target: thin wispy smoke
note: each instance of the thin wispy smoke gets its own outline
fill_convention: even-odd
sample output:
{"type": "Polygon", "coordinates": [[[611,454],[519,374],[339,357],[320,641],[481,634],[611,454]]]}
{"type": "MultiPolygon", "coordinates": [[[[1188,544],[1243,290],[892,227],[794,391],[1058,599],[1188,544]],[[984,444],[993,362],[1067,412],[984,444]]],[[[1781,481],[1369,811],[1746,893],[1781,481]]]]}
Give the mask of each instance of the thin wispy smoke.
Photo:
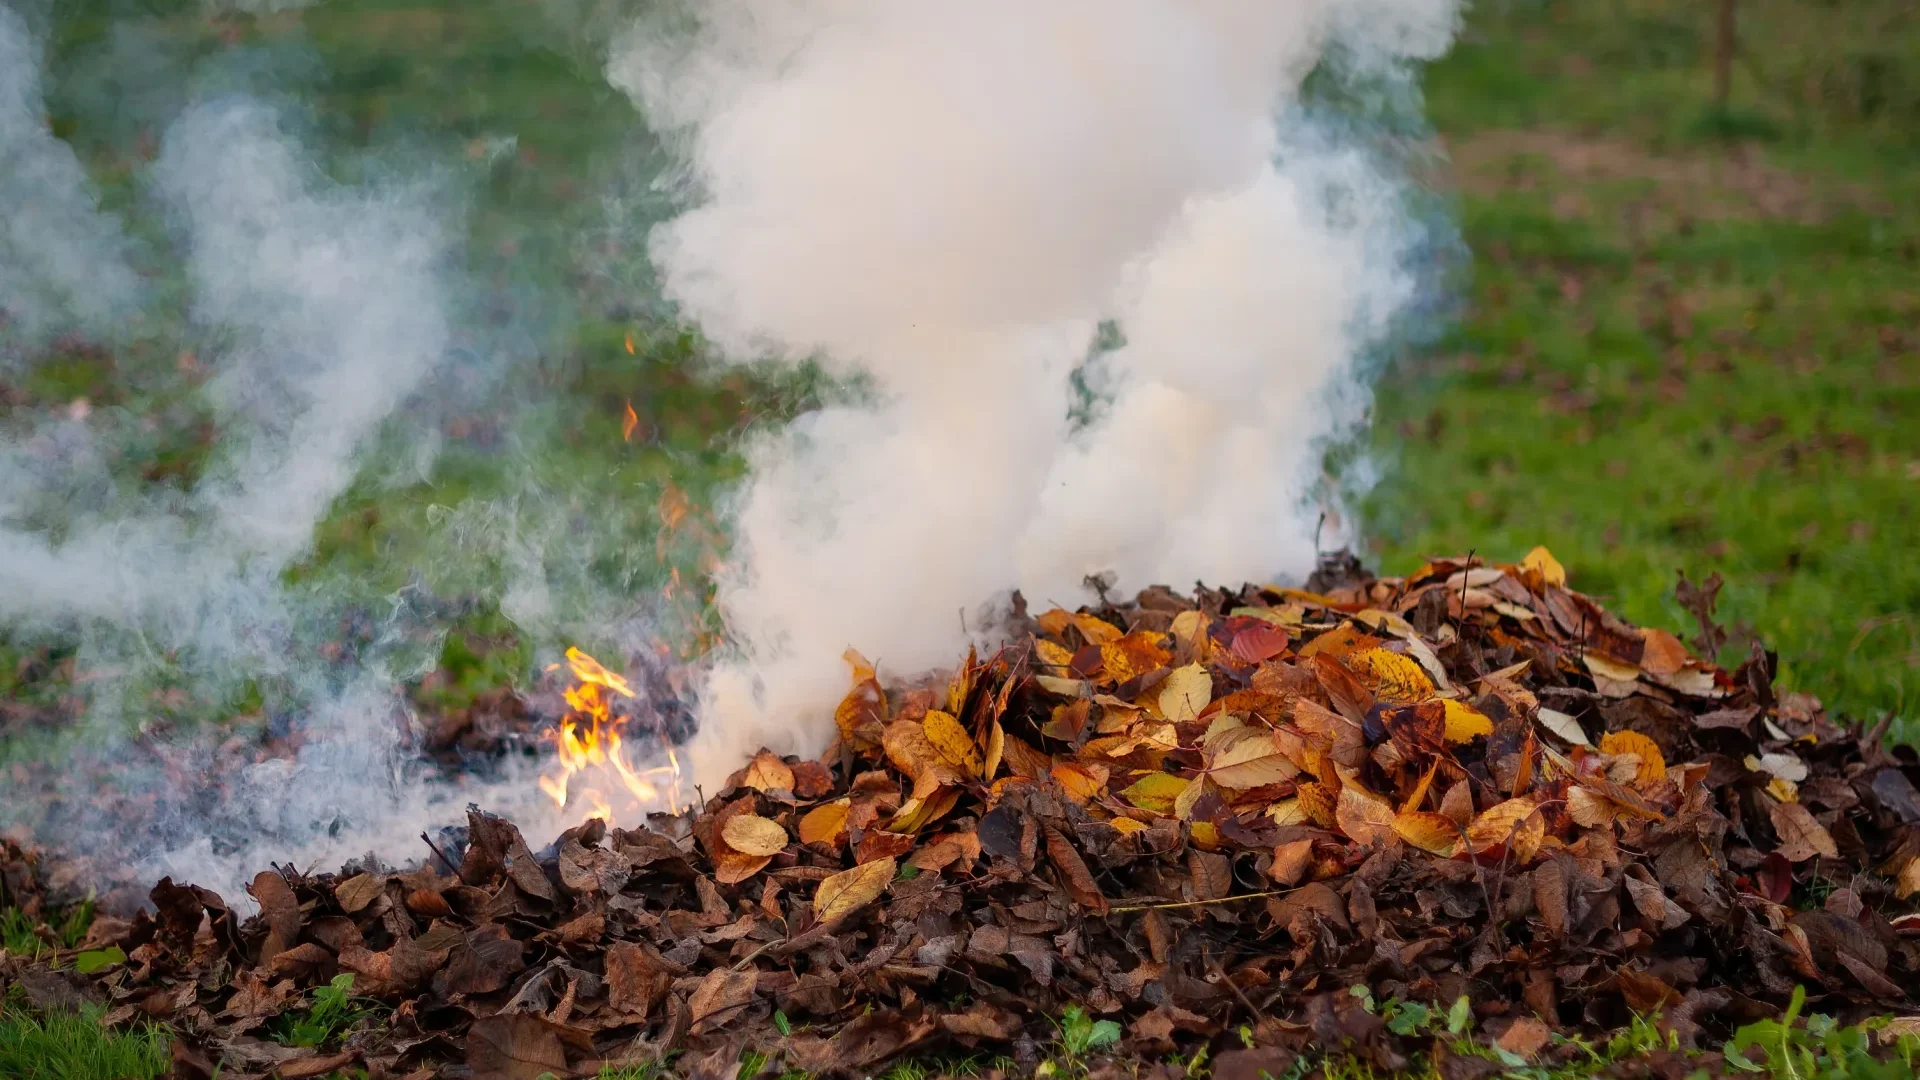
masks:
{"type": "Polygon", "coordinates": [[[1107,572],[1125,589],[1160,581],[1232,581],[1301,573],[1311,562],[1320,451],[1365,412],[1357,365],[1415,290],[1405,267],[1399,183],[1351,140],[1330,139],[1301,110],[1300,83],[1332,49],[1351,73],[1436,57],[1449,43],[1457,14],[1448,0],[1257,5],[1153,0],[899,4],[836,0],[770,5],[724,0],[637,25],[614,52],[609,77],[684,144],[687,211],[654,231],[652,251],[668,296],[731,361],[811,360],[867,381],[867,401],[818,409],[748,449],[752,473],[732,508],[734,556],[719,585],[731,646],[706,686],[697,760],[709,783],[759,744],[812,753],[825,744],[850,645],[902,676],[941,667],[984,631],[1011,587],[1040,603],[1081,600],[1085,575],[1107,572]],[[1098,393],[1090,424],[1072,423],[1075,371],[1098,393]],[[1102,321],[1117,321],[1125,346],[1092,357],[1102,321]]]}
{"type": "Polygon", "coordinates": [[[0,5],[0,365],[7,361],[9,338],[22,351],[63,333],[111,334],[138,303],[141,283],[127,261],[128,243],[116,219],[101,212],[93,183],[69,146],[54,136],[47,126],[42,84],[42,45],[23,18],[7,5],[0,5]]]}

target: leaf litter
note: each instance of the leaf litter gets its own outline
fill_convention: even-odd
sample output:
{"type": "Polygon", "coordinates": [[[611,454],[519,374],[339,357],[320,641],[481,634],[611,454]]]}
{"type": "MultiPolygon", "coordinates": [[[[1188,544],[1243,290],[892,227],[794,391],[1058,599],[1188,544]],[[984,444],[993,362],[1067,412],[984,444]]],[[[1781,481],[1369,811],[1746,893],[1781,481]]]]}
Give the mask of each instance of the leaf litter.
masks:
{"type": "MultiPolygon", "coordinates": [[[[1144,591],[1134,602],[1031,615],[1019,608],[1008,645],[936,682],[890,684],[856,652],[833,746],[815,763],[762,751],[701,807],[628,831],[592,818],[536,853],[511,823],[478,811],[412,868],[369,861],[319,875],[276,866],[253,879],[259,914],[244,919],[212,891],[163,879],[132,918],[102,916],[72,948],[0,955],[0,989],[39,1005],[91,1000],[111,1023],[160,1020],[176,1031],[175,1075],[302,1076],[353,1066],[371,1075],[532,1080],[685,1054],[698,1071],[734,1067],[749,1050],[815,1073],[860,1072],[906,1052],[956,1046],[1034,1061],[1065,1015],[1134,1053],[1346,1045],[1391,1068],[1404,1041],[1355,999],[1467,1003],[1504,1051],[1530,1058],[1549,1029],[1609,1031],[1650,1012],[1687,1044],[1775,1014],[1798,988],[1840,1017],[1911,1011],[1920,977],[1920,767],[1911,751],[1835,722],[1812,697],[1772,689],[1773,658],[1759,650],[1730,672],[1695,650],[1724,642],[1710,615],[1717,581],[1681,589],[1701,628],[1690,647],[1666,631],[1632,627],[1568,586],[1561,564],[1539,548],[1515,566],[1442,558],[1403,578],[1377,578],[1335,559],[1304,589],[1144,591]],[[303,1049],[277,1045],[274,1031],[347,985],[377,1018],[303,1049]]],[[[4,842],[0,900],[36,915],[79,886],[52,855],[4,842]]]]}

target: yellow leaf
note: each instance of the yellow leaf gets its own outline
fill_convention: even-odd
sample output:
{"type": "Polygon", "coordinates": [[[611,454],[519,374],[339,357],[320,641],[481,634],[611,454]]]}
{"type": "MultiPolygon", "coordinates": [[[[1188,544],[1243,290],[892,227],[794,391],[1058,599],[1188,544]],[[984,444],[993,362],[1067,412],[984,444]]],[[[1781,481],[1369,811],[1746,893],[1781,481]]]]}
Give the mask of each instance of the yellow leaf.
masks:
{"type": "Polygon", "coordinates": [[[1435,760],[1428,768],[1414,789],[1403,802],[1401,808],[1402,812],[1418,810],[1421,804],[1425,799],[1434,779],[1438,769],[1439,761],[1435,760]]]}
{"type": "Polygon", "coordinates": [[[981,778],[991,781],[999,768],[1004,752],[1006,736],[1000,723],[997,719],[992,722],[981,778]]]}
{"type": "Polygon", "coordinates": [[[1122,632],[1111,624],[1093,615],[1077,612],[1070,617],[1073,625],[1079,629],[1082,635],[1091,644],[1103,646],[1122,637],[1122,632]]]}
{"type": "Polygon", "coordinates": [[[1538,575],[1542,584],[1564,587],[1567,581],[1566,570],[1545,546],[1535,546],[1522,560],[1521,567],[1538,575]]]}
{"type": "Polygon", "coordinates": [[[1210,672],[1200,664],[1194,663],[1173,670],[1162,684],[1158,699],[1161,715],[1172,723],[1194,722],[1212,701],[1212,677],[1210,672]]]}
{"type": "Polygon", "coordinates": [[[1220,847],[1221,840],[1218,828],[1212,821],[1194,821],[1189,824],[1189,834],[1192,841],[1195,845],[1204,849],[1210,850],[1220,847]]]}
{"type": "Polygon", "coordinates": [[[1177,820],[1187,820],[1191,818],[1194,807],[1206,791],[1208,786],[1204,777],[1198,777],[1173,801],[1173,813],[1177,820]]]}
{"type": "Polygon", "coordinates": [[[1920,892],[1920,855],[1908,858],[1895,877],[1896,895],[1898,899],[1905,900],[1920,892]]]}
{"type": "Polygon", "coordinates": [[[923,725],[903,718],[888,724],[884,730],[883,745],[887,757],[900,772],[916,778],[930,771],[943,771],[952,775],[956,783],[959,778],[957,774],[933,745],[923,725]]]}
{"type": "Polygon", "coordinates": [[[772,856],[787,847],[788,835],[785,829],[775,821],[754,814],[736,814],[728,819],[722,829],[722,838],[729,847],[743,854],[754,856],[772,856]]]}
{"type": "Polygon", "coordinates": [[[723,850],[715,853],[713,857],[715,880],[721,884],[736,884],[751,877],[765,867],[771,860],[771,856],[754,856],[732,851],[723,850]]]}
{"type": "Polygon", "coordinates": [[[1336,802],[1334,792],[1321,782],[1310,782],[1297,787],[1296,798],[1301,808],[1314,823],[1324,828],[1332,828],[1337,824],[1335,812],[1336,802]]]}
{"type": "Polygon", "coordinates": [[[842,799],[816,807],[799,820],[797,827],[800,842],[808,844],[819,843],[836,844],[846,833],[847,822],[850,811],[850,799],[842,799]]]}
{"type": "Polygon", "coordinates": [[[872,861],[826,878],[820,882],[813,901],[814,914],[821,925],[832,926],[877,899],[892,881],[897,868],[896,860],[890,856],[872,861]]]}
{"type": "Polygon", "coordinates": [[[1144,822],[1128,817],[1120,816],[1112,819],[1109,823],[1123,835],[1145,830],[1148,826],[1144,822]]]}
{"type": "Polygon", "coordinates": [[[1635,755],[1640,759],[1640,764],[1635,778],[1637,782],[1651,782],[1665,779],[1666,769],[1663,755],[1657,744],[1649,737],[1641,733],[1627,730],[1609,732],[1602,736],[1598,750],[1607,755],[1635,755]]]}
{"type": "Polygon", "coordinates": [[[1170,632],[1179,650],[1196,662],[1204,662],[1210,650],[1208,631],[1210,620],[1206,614],[1197,610],[1182,611],[1173,618],[1170,632]]]}
{"type": "Polygon", "coordinates": [[[1444,699],[1445,715],[1445,738],[1449,743],[1460,744],[1468,743],[1475,738],[1492,734],[1493,725],[1490,718],[1455,699],[1444,699]]]}
{"type": "Polygon", "coordinates": [[[1469,850],[1478,853],[1505,843],[1520,823],[1537,808],[1537,803],[1531,796],[1521,796],[1504,801],[1486,810],[1468,824],[1466,834],[1469,850]]]}
{"type": "Polygon", "coordinates": [[[1157,814],[1170,815],[1174,812],[1174,802],[1188,787],[1192,781],[1163,772],[1153,772],[1145,775],[1120,792],[1121,796],[1133,805],[1157,814]]]}
{"type": "Polygon", "coordinates": [[[1035,637],[1034,642],[1037,661],[1037,666],[1056,670],[1063,673],[1069,668],[1072,658],[1072,651],[1048,639],[1035,637]]]}
{"type": "Polygon", "coordinates": [[[957,787],[939,787],[924,796],[911,799],[903,805],[886,826],[886,831],[901,833],[915,833],[943,817],[952,810],[958,801],[960,793],[957,787]]]}
{"type": "Polygon", "coordinates": [[[1544,814],[1536,811],[1524,818],[1509,837],[1509,847],[1517,864],[1524,865],[1531,862],[1538,853],[1546,838],[1544,814]]]}
{"type": "Polygon", "coordinates": [[[1610,823],[1619,815],[1618,807],[1609,799],[1583,786],[1576,785],[1568,788],[1566,805],[1569,815],[1577,824],[1587,828],[1596,828],[1610,823]]]}
{"type": "Polygon", "coordinates": [[[977,746],[969,734],[952,714],[938,710],[931,710],[926,715],[923,725],[928,741],[945,761],[968,776],[977,778],[981,774],[982,762],[977,746]]]}
{"type": "Polygon", "coordinates": [[[1636,682],[1640,673],[1636,666],[1620,662],[1593,652],[1587,652],[1583,657],[1584,664],[1593,678],[1597,692],[1606,697],[1621,698],[1631,696],[1636,690],[1636,682]]]}
{"type": "Polygon", "coordinates": [[[1269,806],[1266,812],[1275,825],[1282,826],[1307,824],[1311,819],[1298,796],[1277,801],[1269,806]]]}
{"type": "Polygon", "coordinates": [[[1362,844],[1372,844],[1392,834],[1396,813],[1391,804],[1379,796],[1353,785],[1342,787],[1335,806],[1335,818],[1340,828],[1348,837],[1362,844]]]}
{"type": "Polygon", "coordinates": [[[1391,703],[1413,703],[1433,697],[1434,685],[1418,662],[1398,653],[1377,647],[1362,650],[1344,658],[1344,663],[1379,700],[1391,703]]]}
{"type": "Polygon", "coordinates": [[[1402,811],[1393,817],[1392,830],[1412,846],[1443,856],[1452,856],[1461,838],[1461,829],[1450,819],[1437,813],[1418,811],[1402,811]]]}

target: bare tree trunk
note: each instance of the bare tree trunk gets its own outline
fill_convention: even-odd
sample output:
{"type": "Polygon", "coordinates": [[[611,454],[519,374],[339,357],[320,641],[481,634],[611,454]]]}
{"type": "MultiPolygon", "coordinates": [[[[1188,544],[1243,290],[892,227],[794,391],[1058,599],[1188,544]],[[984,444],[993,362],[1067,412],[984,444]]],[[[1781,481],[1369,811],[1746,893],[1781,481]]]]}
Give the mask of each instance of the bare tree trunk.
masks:
{"type": "Polygon", "coordinates": [[[1719,0],[1714,59],[1714,101],[1717,109],[1724,114],[1729,104],[1732,69],[1736,46],[1736,0],[1719,0]]]}

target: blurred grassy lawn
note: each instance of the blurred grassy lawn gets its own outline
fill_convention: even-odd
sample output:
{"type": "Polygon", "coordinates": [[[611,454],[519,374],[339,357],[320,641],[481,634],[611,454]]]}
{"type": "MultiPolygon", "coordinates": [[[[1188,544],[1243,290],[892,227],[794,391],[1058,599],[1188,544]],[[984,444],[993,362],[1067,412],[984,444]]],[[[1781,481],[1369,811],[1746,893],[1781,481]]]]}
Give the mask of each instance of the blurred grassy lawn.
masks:
{"type": "MultiPolygon", "coordinates": [[[[1473,7],[1461,45],[1427,77],[1431,118],[1450,148],[1462,238],[1474,254],[1458,327],[1438,346],[1398,361],[1382,386],[1373,446],[1386,474],[1363,508],[1375,560],[1390,572],[1410,570],[1423,555],[1469,549],[1504,560],[1544,542],[1569,566],[1578,587],[1604,596],[1635,621],[1687,625],[1671,596],[1676,572],[1725,574],[1724,616],[1780,650],[1789,682],[1859,716],[1920,716],[1920,562],[1911,551],[1920,496],[1920,184],[1920,26],[1901,0],[1742,3],[1744,53],[1727,116],[1709,112],[1711,4],[1487,0],[1473,7]]],[[[667,482],[706,491],[737,467],[714,436],[793,399],[690,374],[694,345],[623,307],[635,291],[636,234],[603,233],[606,181],[635,161],[634,113],[594,70],[589,0],[559,23],[536,5],[497,0],[445,4],[336,0],[276,16],[208,18],[196,3],[152,1],[147,24],[182,56],[295,42],[319,61],[299,91],[323,129],[345,145],[384,145],[410,136],[454,157],[506,151],[474,205],[474,242],[540,273],[574,306],[517,396],[553,403],[523,422],[510,476],[496,453],[450,449],[427,484],[368,483],[340,501],[302,574],[358,576],[372,590],[399,588],[415,570],[449,592],[476,582],[409,557],[430,546],[434,507],[511,490],[531,473],[567,488],[578,513],[630,517],[633,544],[649,547],[653,507],[667,482]],[[622,444],[617,429],[627,399],[642,413],[642,439],[622,444]]],[[[532,658],[499,617],[480,612],[448,642],[442,684],[452,693],[526,675],[532,658]]],[[[127,367],[79,356],[43,365],[27,388],[41,404],[78,397],[143,408],[127,367]]],[[[101,132],[69,89],[54,118],[112,185],[137,168],[139,133],[101,132]]],[[[90,0],[63,10],[56,41],[61,58],[98,63],[120,4],[90,0]]],[[[197,450],[191,441],[159,448],[174,475],[191,476],[197,450]]],[[[652,586],[631,565],[591,569],[634,590],[652,586]]],[[[20,691],[10,663],[0,667],[0,696],[20,691]]],[[[148,361],[171,361],[163,340],[148,361]]]]}

